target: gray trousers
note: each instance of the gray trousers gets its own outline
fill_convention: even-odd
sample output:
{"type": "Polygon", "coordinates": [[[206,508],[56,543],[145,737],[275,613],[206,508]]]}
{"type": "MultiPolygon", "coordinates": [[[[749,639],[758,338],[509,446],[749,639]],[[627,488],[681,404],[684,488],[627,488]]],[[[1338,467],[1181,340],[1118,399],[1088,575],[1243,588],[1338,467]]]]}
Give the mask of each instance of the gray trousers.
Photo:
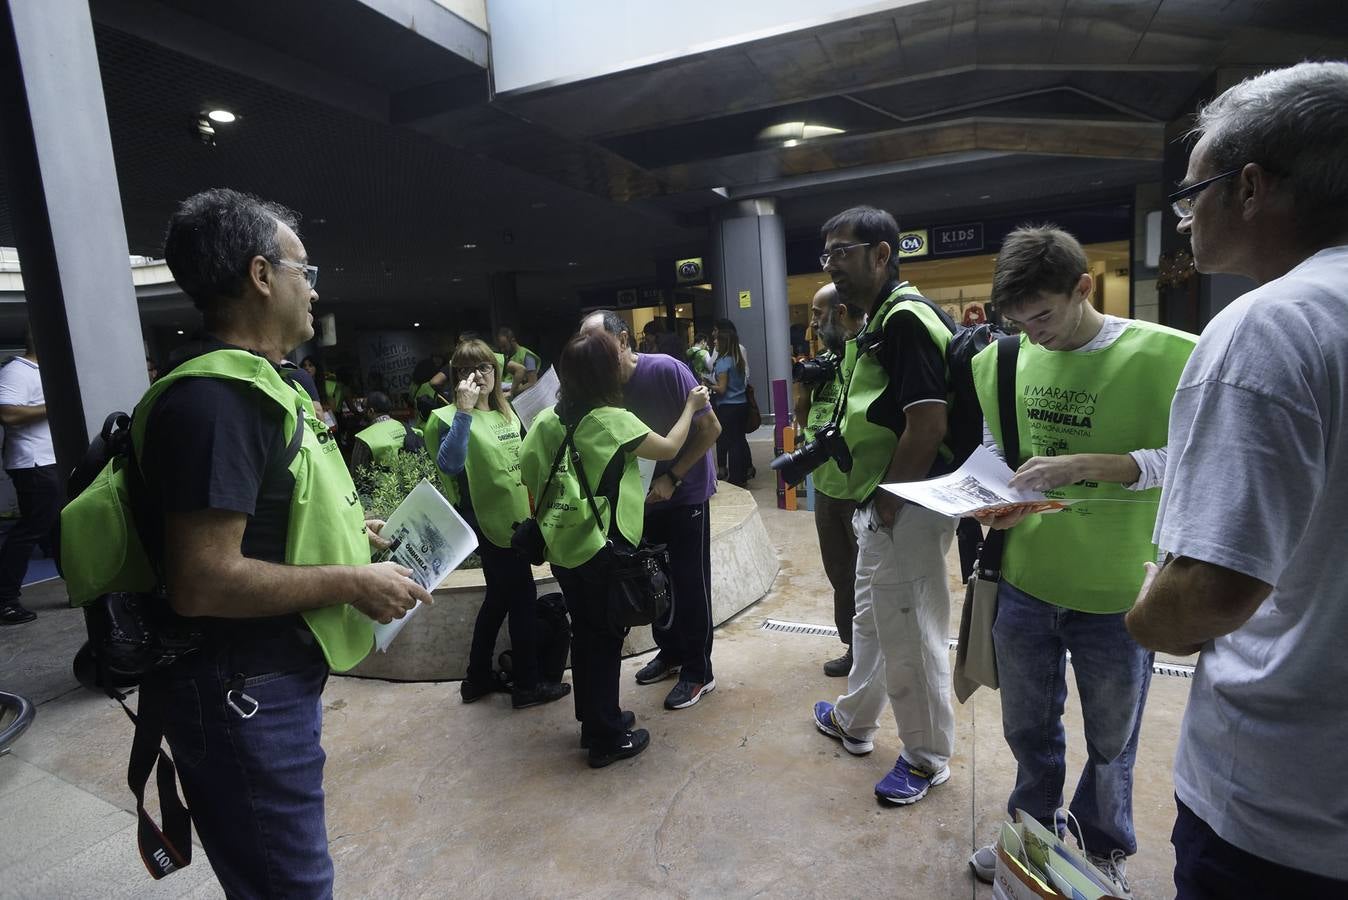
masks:
{"type": "Polygon", "coordinates": [[[856,501],[833,498],[815,489],[814,518],[824,570],[833,591],[835,623],[842,643],[850,646],[852,642],[852,624],[855,613],[855,597],[857,542],[852,519],[858,505],[856,501]]]}

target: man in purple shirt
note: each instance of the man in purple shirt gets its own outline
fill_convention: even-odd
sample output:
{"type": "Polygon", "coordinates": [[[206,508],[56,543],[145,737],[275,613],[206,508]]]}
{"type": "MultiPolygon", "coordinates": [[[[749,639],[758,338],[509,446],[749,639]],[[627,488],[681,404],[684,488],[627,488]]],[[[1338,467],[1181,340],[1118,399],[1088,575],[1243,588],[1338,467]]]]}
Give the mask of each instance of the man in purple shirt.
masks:
{"type": "MultiPolygon", "coordinates": [[[[696,413],[685,444],[674,461],[658,463],[646,502],[644,536],[648,541],[667,545],[671,563],[675,616],[667,629],[652,628],[659,654],[636,674],[638,684],[651,684],[677,673],[680,678],[663,703],[670,710],[690,707],[715,687],[711,661],[713,627],[710,590],[710,541],[708,501],[716,489],[716,474],[711,452],[721,431],[719,423],[708,407],[696,413]]],[[[638,354],[632,350],[628,325],[612,311],[599,311],[585,317],[581,331],[603,329],[616,336],[623,351],[624,405],[655,433],[666,433],[678,419],[688,394],[699,383],[685,363],[664,354],[638,354]]]]}

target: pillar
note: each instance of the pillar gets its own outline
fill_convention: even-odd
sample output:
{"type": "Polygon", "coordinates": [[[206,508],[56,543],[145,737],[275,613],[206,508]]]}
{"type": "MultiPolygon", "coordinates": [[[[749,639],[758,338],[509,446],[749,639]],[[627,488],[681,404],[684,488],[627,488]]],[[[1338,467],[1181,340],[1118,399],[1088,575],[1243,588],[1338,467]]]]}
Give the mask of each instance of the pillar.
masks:
{"type": "Polygon", "coordinates": [[[786,252],[783,221],[776,213],[776,202],[771,197],[733,203],[721,210],[712,225],[709,272],[714,286],[717,314],[734,322],[747,355],[759,405],[766,415],[770,411],[772,392],[769,385],[777,379],[790,380],[791,368],[786,252]]]}
{"type": "Polygon", "coordinates": [[[14,231],[21,262],[27,308],[36,346],[58,466],[63,476],[73,468],[110,411],[131,409],[147,387],[143,344],[89,6],[84,0],[0,0],[0,132],[3,136],[14,231]]]}

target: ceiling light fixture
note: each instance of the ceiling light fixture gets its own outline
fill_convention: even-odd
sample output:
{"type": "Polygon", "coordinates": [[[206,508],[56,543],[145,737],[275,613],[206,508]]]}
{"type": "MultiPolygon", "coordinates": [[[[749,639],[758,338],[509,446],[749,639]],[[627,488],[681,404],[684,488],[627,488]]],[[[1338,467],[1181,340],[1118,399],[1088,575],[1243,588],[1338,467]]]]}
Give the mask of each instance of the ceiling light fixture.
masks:
{"type": "Polygon", "coordinates": [[[461,245],[462,249],[466,249],[470,250],[472,249],[476,249],[478,245],[472,242],[468,242],[461,245]]]}
{"type": "Polygon", "coordinates": [[[574,261],[568,261],[567,265],[569,266],[567,267],[574,267],[578,266],[578,262],[574,261]]]}
{"type": "Polygon", "coordinates": [[[757,136],[757,140],[764,143],[779,143],[783,146],[795,146],[805,140],[845,133],[845,129],[820,124],[795,121],[775,124],[762,129],[757,136]]]}
{"type": "Polygon", "coordinates": [[[212,109],[205,115],[213,122],[220,124],[230,124],[235,122],[237,118],[233,112],[223,109],[212,109]]]}
{"type": "Polygon", "coordinates": [[[419,328],[421,323],[419,322],[414,322],[413,325],[414,328],[419,328]]]}
{"type": "Polygon", "coordinates": [[[184,331],[180,329],[176,331],[177,335],[184,335],[184,331]]]}
{"type": "Polygon", "coordinates": [[[460,277],[456,276],[451,278],[451,282],[456,283],[460,283],[463,279],[460,277]]]}

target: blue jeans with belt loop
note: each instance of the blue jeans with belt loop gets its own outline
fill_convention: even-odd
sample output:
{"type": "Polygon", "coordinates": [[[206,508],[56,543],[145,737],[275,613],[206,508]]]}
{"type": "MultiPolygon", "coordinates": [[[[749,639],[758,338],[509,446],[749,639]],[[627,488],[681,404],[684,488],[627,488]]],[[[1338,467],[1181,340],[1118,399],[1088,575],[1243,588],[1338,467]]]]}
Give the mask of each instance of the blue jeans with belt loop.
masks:
{"type": "Polygon", "coordinates": [[[140,704],[158,703],[165,721],[165,731],[194,826],[219,881],[229,897],[331,898],[334,870],[329,854],[324,808],[323,773],[326,756],[321,746],[321,695],[330,670],[309,633],[296,631],[259,640],[231,640],[227,645],[199,650],[143,684],[140,704]]]}
{"type": "Polygon", "coordinates": [[[1134,642],[1124,626],[1124,614],[1096,614],[1076,611],[1046,603],[1003,581],[999,586],[997,618],[993,630],[1000,685],[1004,736],[1018,764],[1016,785],[1008,801],[1009,816],[1019,807],[1050,828],[1063,799],[1066,743],[1062,719],[1066,698],[1066,654],[1070,651],[1084,722],[1087,758],[1069,809],[1079,822],[1083,844],[1093,854],[1108,856],[1117,848],[1130,855],[1137,851],[1132,812],[1133,770],[1143,710],[1151,678],[1153,655],[1134,642]]]}

